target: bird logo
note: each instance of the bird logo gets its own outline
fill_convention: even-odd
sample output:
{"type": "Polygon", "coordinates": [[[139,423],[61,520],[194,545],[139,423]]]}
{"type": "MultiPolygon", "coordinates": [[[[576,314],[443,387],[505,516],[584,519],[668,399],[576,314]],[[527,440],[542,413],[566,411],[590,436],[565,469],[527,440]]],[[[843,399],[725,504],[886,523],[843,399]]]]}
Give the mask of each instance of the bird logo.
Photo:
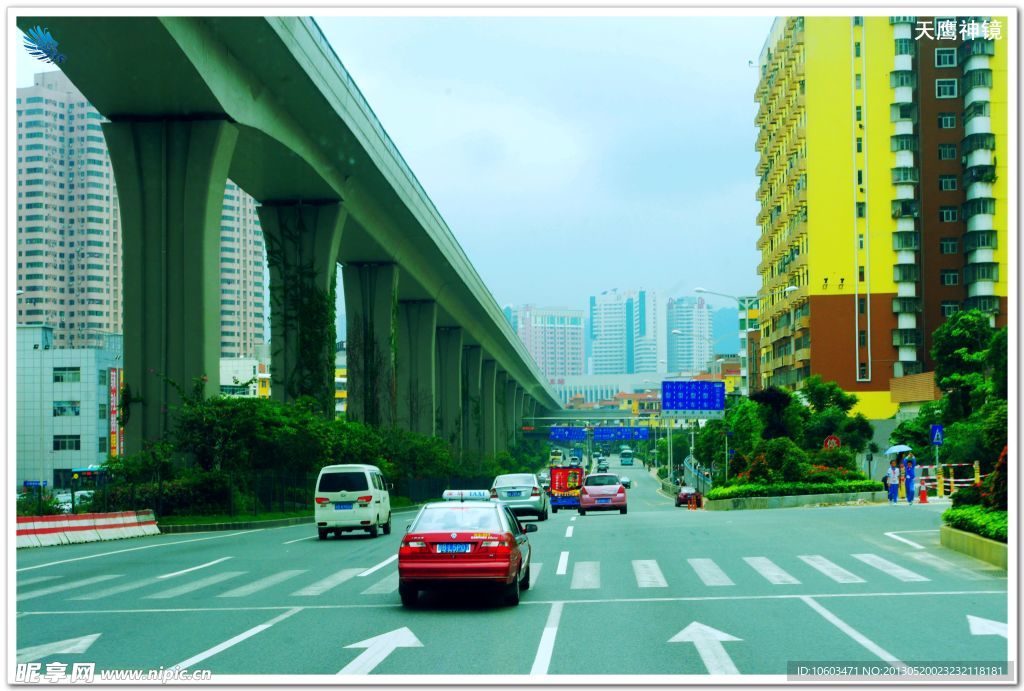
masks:
{"type": "Polygon", "coordinates": [[[60,65],[66,60],[66,56],[57,51],[58,43],[47,28],[36,26],[26,31],[25,47],[31,56],[45,62],[60,65]]]}

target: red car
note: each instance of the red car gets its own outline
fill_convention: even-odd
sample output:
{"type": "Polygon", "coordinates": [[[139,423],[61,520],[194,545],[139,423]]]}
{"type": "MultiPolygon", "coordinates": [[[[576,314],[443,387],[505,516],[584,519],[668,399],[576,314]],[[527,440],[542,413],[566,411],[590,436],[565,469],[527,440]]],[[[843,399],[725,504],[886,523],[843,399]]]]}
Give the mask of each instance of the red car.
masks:
{"type": "Polygon", "coordinates": [[[701,508],[703,500],[701,493],[691,486],[684,486],[679,489],[675,502],[675,506],[678,507],[688,505],[692,499],[695,503],[697,509],[701,508]]]}
{"type": "Polygon", "coordinates": [[[531,548],[526,534],[538,530],[534,523],[522,524],[504,503],[476,500],[474,492],[481,492],[485,498],[489,495],[487,490],[450,490],[445,492],[446,501],[427,504],[420,511],[402,540],[398,556],[399,592],[403,606],[411,607],[416,604],[420,590],[463,586],[467,584],[492,584],[501,588],[507,604],[518,605],[521,591],[530,588],[530,566],[531,548]]]}
{"type": "Polygon", "coordinates": [[[585,515],[587,510],[618,510],[622,514],[627,514],[627,501],[625,488],[617,475],[610,473],[596,473],[586,476],[580,492],[580,498],[579,515],[585,515]]]}

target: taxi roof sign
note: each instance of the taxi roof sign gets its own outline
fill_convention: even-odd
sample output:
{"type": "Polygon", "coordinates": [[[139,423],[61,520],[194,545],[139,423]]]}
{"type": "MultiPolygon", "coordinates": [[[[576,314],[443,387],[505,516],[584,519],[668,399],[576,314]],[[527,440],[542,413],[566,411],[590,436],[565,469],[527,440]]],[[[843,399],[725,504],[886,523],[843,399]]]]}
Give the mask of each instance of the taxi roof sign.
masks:
{"type": "Polygon", "coordinates": [[[465,490],[454,490],[450,489],[444,491],[442,497],[446,501],[486,500],[490,500],[490,494],[488,490],[481,489],[465,490]]]}

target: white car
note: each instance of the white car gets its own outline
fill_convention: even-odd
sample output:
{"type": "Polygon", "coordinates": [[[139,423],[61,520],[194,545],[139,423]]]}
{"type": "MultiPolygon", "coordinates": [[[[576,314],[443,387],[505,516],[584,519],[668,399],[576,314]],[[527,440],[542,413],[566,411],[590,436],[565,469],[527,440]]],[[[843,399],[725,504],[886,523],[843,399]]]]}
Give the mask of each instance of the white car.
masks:
{"type": "Polygon", "coordinates": [[[381,531],[386,535],[391,533],[391,510],[388,486],[377,466],[359,464],[328,465],[322,469],[318,477],[314,495],[314,515],[319,539],[324,540],[331,531],[339,536],[344,532],[356,530],[366,530],[371,537],[377,537],[381,531]]]}
{"type": "Polygon", "coordinates": [[[490,498],[506,504],[516,515],[527,514],[533,515],[542,521],[547,520],[548,516],[549,506],[547,493],[542,489],[542,484],[536,475],[527,473],[497,475],[490,490],[490,498]]]}

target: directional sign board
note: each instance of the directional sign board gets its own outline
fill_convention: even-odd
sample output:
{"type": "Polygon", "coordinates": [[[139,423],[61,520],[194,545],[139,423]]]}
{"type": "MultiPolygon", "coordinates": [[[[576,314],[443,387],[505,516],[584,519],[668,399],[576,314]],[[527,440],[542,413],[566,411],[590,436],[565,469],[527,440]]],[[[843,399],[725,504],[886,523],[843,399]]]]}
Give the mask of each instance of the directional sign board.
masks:
{"type": "Polygon", "coordinates": [[[724,417],[725,397],[725,383],[721,381],[662,381],[662,413],[667,416],[710,419],[724,417]]]}
{"type": "Polygon", "coordinates": [[[549,439],[553,441],[582,441],[586,440],[586,429],[581,427],[550,427],[549,439]]]}
{"type": "Polygon", "coordinates": [[[933,424],[931,427],[931,431],[930,436],[932,445],[937,446],[943,445],[944,431],[943,425],[939,424],[933,424]]]}
{"type": "Polygon", "coordinates": [[[23,482],[24,487],[41,487],[39,486],[46,487],[47,485],[47,481],[43,480],[44,481],[32,480],[27,480],[23,482]]]}
{"type": "Polygon", "coordinates": [[[645,440],[649,438],[649,430],[645,427],[596,427],[594,430],[594,441],[598,442],[602,442],[624,440],[645,440]]]}

